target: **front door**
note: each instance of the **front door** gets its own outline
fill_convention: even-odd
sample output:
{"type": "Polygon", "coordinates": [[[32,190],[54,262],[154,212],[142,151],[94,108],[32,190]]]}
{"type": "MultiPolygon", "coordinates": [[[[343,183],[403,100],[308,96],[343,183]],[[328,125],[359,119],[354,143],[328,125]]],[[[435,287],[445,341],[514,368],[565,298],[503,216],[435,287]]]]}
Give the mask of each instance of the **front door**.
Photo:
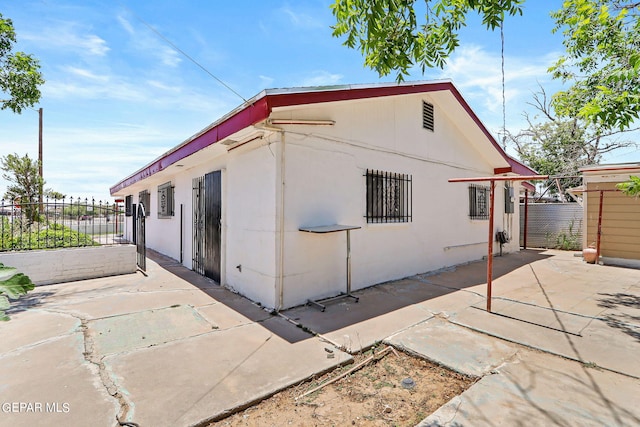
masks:
{"type": "Polygon", "coordinates": [[[193,181],[193,270],[220,283],[221,249],[221,171],[214,171],[202,177],[196,178],[193,181]]]}

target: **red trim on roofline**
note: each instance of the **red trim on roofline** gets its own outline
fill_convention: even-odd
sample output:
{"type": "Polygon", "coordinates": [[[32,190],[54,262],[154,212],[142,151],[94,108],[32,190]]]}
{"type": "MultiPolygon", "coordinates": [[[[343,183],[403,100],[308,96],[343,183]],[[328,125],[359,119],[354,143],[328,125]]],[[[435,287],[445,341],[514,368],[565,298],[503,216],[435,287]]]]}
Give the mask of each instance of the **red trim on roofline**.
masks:
{"type": "Polygon", "coordinates": [[[187,143],[180,146],[164,155],[152,163],[110,188],[110,193],[113,194],[150,176],[167,168],[173,164],[213,144],[246,127],[257,123],[267,118],[271,111],[267,104],[266,98],[262,98],[249,105],[235,114],[222,121],[217,125],[200,134],[187,143]]]}
{"type": "Polygon", "coordinates": [[[123,189],[163,170],[183,159],[203,149],[220,141],[239,130],[258,123],[268,118],[274,108],[281,107],[302,105],[390,96],[443,91],[450,91],[463,108],[485,135],[493,146],[505,159],[511,166],[507,168],[496,168],[496,174],[501,173],[513,172],[523,175],[531,175],[536,173],[507,155],[483,124],[467,103],[452,82],[424,82],[413,84],[388,85],[357,87],[349,87],[326,90],[322,89],[296,92],[278,91],[266,91],[251,102],[234,113],[214,124],[191,140],[180,145],[110,188],[112,195],[123,189]]]}

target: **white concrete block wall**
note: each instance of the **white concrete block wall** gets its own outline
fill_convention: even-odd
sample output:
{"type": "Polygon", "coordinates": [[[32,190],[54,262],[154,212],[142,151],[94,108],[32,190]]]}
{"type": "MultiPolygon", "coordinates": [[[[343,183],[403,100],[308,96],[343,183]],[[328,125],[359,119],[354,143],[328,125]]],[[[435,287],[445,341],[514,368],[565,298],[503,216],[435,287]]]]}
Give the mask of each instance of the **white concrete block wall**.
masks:
{"type": "Polygon", "coordinates": [[[42,285],[58,283],[109,276],[133,273],[137,270],[135,246],[131,245],[106,246],[79,248],[69,248],[50,250],[40,250],[17,252],[10,252],[0,253],[0,262],[8,266],[15,267],[21,272],[29,276],[36,285],[42,285]]]}
{"type": "MultiPolygon", "coordinates": [[[[386,281],[479,259],[487,254],[488,221],[469,219],[469,183],[449,183],[448,178],[493,176],[494,165],[481,150],[482,146],[468,141],[456,122],[442,112],[435,99],[425,99],[436,106],[435,133],[422,128],[422,96],[411,96],[390,100],[377,100],[363,103],[299,108],[291,115],[296,117],[331,119],[337,122],[332,127],[286,126],[286,148],[285,271],[284,308],[300,304],[310,298],[316,299],[336,294],[346,289],[346,237],[344,232],[333,235],[311,235],[297,230],[302,226],[337,224],[356,225],[363,228],[352,231],[352,289],[358,289],[386,281]],[[413,219],[407,223],[368,224],[366,220],[366,180],[364,176],[367,169],[412,174],[413,195],[412,199],[413,219]]],[[[496,183],[494,228],[496,232],[518,223],[517,214],[504,215],[504,183],[496,183]]],[[[504,247],[503,252],[518,250],[517,227],[510,227],[516,239],[504,247]]],[[[494,243],[494,251],[499,252],[499,245],[494,243]]]]}
{"type": "Polygon", "coordinates": [[[274,307],[276,303],[276,238],[276,162],[274,158],[275,147],[268,148],[267,141],[255,142],[253,147],[239,148],[233,151],[230,156],[226,173],[223,177],[223,211],[227,212],[223,227],[223,238],[226,243],[226,273],[222,283],[255,301],[259,301],[265,306],[274,307]]]}
{"type": "MultiPolygon", "coordinates": [[[[299,232],[299,227],[338,223],[363,227],[352,232],[353,289],[482,258],[487,252],[488,221],[469,219],[468,183],[447,183],[448,178],[493,176],[494,168],[508,165],[474,121],[449,93],[429,93],[383,98],[319,104],[273,109],[272,118],[335,120],[334,126],[283,125],[285,144],[284,188],[281,186],[282,160],[281,133],[265,131],[264,137],[231,149],[223,144],[215,144],[144,180],[124,190],[137,201],[138,192],[146,188],[151,194],[152,214],[147,223],[147,246],[174,258],[179,259],[179,203],[185,206],[183,231],[184,265],[191,268],[192,202],[191,179],[215,170],[222,170],[223,201],[221,283],[268,307],[279,306],[279,271],[284,270],[283,308],[344,291],[346,284],[345,233],[320,236],[299,232]],[[366,181],[364,176],[367,169],[410,174],[413,178],[413,219],[410,223],[366,224],[366,181]],[[176,218],[158,219],[155,213],[157,186],[170,180],[175,184],[176,218]],[[435,105],[435,132],[422,128],[422,101],[435,105]],[[284,245],[280,256],[280,211],[284,199],[284,245]]],[[[503,249],[507,252],[519,250],[518,210],[513,214],[504,214],[503,183],[496,183],[494,231],[507,230],[513,238],[503,249]]],[[[494,242],[494,253],[500,250],[494,242]]]]}

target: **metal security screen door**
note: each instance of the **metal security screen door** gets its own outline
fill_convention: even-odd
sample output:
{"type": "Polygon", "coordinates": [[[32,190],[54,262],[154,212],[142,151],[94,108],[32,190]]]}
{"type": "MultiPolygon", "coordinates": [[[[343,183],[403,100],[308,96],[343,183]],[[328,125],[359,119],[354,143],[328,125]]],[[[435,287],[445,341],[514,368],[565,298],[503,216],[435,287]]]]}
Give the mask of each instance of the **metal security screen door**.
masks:
{"type": "Polygon", "coordinates": [[[137,258],[137,264],[140,269],[144,271],[146,270],[146,226],[145,222],[146,218],[145,209],[144,205],[138,203],[137,211],[134,217],[135,221],[135,227],[134,240],[136,244],[137,258]]]}
{"type": "Polygon", "coordinates": [[[192,250],[193,256],[193,270],[220,283],[221,245],[221,171],[215,171],[204,176],[193,179],[193,246],[192,250]]]}

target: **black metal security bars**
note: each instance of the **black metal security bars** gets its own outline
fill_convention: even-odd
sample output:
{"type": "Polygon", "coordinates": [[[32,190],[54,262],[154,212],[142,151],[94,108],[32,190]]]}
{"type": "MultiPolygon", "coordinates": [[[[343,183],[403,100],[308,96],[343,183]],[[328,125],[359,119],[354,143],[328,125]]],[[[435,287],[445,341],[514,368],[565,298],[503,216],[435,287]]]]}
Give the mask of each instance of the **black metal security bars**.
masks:
{"type": "Polygon", "coordinates": [[[489,187],[476,184],[471,184],[469,187],[469,215],[471,219],[489,219],[488,196],[489,198],[489,187]]]}
{"type": "Polygon", "coordinates": [[[387,223],[408,222],[412,222],[412,175],[374,170],[367,170],[366,175],[366,218],[368,223],[387,223]]]}
{"type": "Polygon", "coordinates": [[[124,208],[116,203],[103,203],[99,201],[72,197],[52,200],[47,199],[41,204],[37,202],[0,201],[0,251],[11,251],[91,246],[126,243],[123,238],[124,222],[124,208]]]}

